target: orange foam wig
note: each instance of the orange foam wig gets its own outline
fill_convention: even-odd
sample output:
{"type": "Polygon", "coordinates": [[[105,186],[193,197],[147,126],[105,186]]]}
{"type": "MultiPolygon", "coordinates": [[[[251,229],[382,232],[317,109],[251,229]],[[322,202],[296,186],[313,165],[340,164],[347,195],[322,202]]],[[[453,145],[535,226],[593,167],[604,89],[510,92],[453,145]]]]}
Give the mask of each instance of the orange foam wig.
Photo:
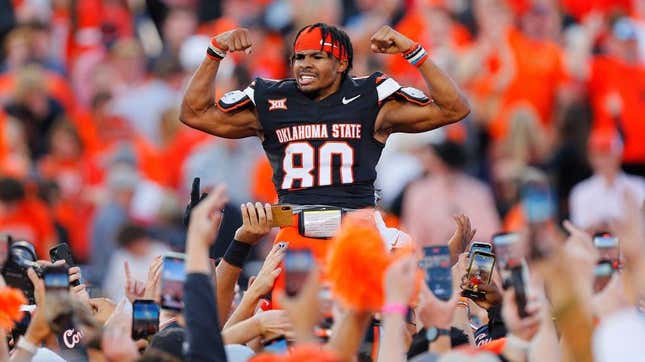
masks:
{"type": "Polygon", "coordinates": [[[27,303],[27,300],[21,291],[14,288],[6,287],[0,290],[0,327],[6,331],[13,329],[15,323],[21,320],[23,314],[20,310],[20,306],[27,303]]]}
{"type": "Polygon", "coordinates": [[[383,280],[384,272],[389,264],[390,259],[384,243],[376,227],[373,217],[373,210],[362,210],[346,216],[338,233],[331,243],[327,258],[327,265],[326,274],[331,286],[332,293],[347,307],[358,310],[369,311],[378,311],[382,306],[384,301],[383,280]]]}

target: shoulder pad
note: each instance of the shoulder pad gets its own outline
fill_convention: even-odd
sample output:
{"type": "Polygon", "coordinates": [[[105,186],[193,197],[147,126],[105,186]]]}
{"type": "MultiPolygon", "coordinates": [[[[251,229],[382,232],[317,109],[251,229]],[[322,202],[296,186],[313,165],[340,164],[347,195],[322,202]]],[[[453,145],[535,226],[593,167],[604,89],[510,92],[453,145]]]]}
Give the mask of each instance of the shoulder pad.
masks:
{"type": "Polygon", "coordinates": [[[412,87],[403,87],[396,91],[396,95],[410,102],[421,105],[427,105],[433,101],[422,91],[416,88],[412,87]]]}
{"type": "Polygon", "coordinates": [[[378,96],[378,101],[380,102],[384,100],[399,90],[401,87],[397,81],[391,78],[384,74],[379,73],[375,73],[376,77],[375,79],[376,83],[376,88],[378,96]]]}
{"type": "MultiPolygon", "coordinates": [[[[250,104],[252,99],[246,92],[250,87],[244,91],[236,90],[225,93],[219,100],[217,103],[218,108],[224,112],[230,112],[234,110],[250,104]]],[[[251,89],[251,96],[253,91],[251,89]]]]}

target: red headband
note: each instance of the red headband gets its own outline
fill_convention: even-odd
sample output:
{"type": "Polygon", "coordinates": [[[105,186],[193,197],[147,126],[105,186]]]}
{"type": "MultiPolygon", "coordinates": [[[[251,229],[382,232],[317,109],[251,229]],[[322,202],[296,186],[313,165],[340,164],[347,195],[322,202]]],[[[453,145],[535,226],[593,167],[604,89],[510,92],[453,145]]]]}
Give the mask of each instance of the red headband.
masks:
{"type": "Polygon", "coordinates": [[[301,32],[294,45],[294,52],[306,51],[311,50],[319,51],[321,50],[330,53],[339,60],[347,60],[347,52],[339,42],[332,43],[332,39],[331,34],[328,33],[323,44],[321,29],[317,27],[315,28],[310,27],[301,32]]]}

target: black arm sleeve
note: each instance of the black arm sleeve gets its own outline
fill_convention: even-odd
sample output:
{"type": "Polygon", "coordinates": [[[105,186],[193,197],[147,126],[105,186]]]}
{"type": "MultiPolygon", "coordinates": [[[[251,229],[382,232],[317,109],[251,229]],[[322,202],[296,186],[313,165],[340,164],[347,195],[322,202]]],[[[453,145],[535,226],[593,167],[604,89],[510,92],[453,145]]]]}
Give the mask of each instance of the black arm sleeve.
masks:
{"type": "Polygon", "coordinates": [[[225,353],[223,341],[220,330],[217,309],[217,304],[211,280],[208,275],[200,273],[191,273],[187,275],[184,287],[184,301],[185,305],[184,312],[186,323],[188,346],[186,361],[195,362],[199,361],[226,362],[227,358],[225,353]]]}
{"type": "Polygon", "coordinates": [[[489,320],[488,325],[488,332],[492,340],[498,339],[506,336],[507,332],[506,328],[501,315],[501,303],[492,307],[487,311],[489,320]]]}

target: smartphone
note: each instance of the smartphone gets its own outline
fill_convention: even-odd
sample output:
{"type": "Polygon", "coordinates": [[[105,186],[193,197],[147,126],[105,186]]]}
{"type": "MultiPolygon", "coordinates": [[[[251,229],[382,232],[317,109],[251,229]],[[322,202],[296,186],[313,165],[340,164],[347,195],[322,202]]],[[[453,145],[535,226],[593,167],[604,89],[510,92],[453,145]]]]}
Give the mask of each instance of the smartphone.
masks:
{"type": "Polygon", "coordinates": [[[475,251],[472,256],[466,277],[465,285],[462,292],[462,296],[477,300],[485,299],[485,293],[479,288],[483,285],[489,284],[491,279],[495,262],[495,256],[489,252],[475,251]]]}
{"type": "Polygon", "coordinates": [[[278,227],[293,226],[294,224],[293,211],[292,206],[288,205],[272,205],[271,209],[272,213],[273,227],[278,227]]]}
{"type": "Polygon", "coordinates": [[[288,352],[288,344],[286,338],[283,336],[279,336],[279,337],[269,340],[263,343],[264,351],[270,353],[275,354],[286,355],[288,352]]]}
{"type": "Polygon", "coordinates": [[[493,235],[492,240],[493,241],[494,253],[496,257],[496,261],[497,265],[500,270],[508,270],[510,265],[517,265],[522,257],[519,252],[519,235],[516,233],[500,233],[493,235]]]}
{"type": "Polygon", "coordinates": [[[518,316],[521,318],[525,318],[529,315],[526,311],[527,297],[527,272],[526,265],[523,263],[519,264],[510,268],[510,282],[514,290],[515,294],[515,300],[517,307],[518,316]]]}
{"type": "Polygon", "coordinates": [[[520,191],[522,208],[527,221],[532,224],[545,222],[552,219],[555,215],[555,202],[548,182],[534,181],[530,181],[521,186],[520,191]]]}
{"type": "Polygon", "coordinates": [[[476,241],[471,244],[469,251],[469,258],[471,258],[474,252],[480,251],[483,252],[488,253],[492,253],[492,248],[493,250],[492,244],[486,242],[476,241]]]}
{"type": "Polygon", "coordinates": [[[177,253],[166,253],[163,257],[162,262],[161,285],[161,308],[170,310],[179,311],[183,311],[183,286],[186,278],[185,265],[185,254],[177,253]]]}
{"type": "Polygon", "coordinates": [[[424,247],[424,258],[419,262],[420,266],[425,272],[425,281],[427,286],[437,298],[446,301],[450,299],[452,295],[452,277],[449,248],[446,246],[434,246],[432,247],[424,247]]]}
{"type": "Polygon", "coordinates": [[[160,306],[153,300],[135,300],[133,304],[132,325],[131,336],[133,340],[145,339],[149,340],[152,336],[158,332],[159,324],[160,306]]]}
{"type": "Polygon", "coordinates": [[[284,263],[286,276],[285,277],[285,291],[287,295],[292,297],[298,294],[306,281],[308,274],[314,263],[314,260],[310,250],[305,249],[293,250],[287,249],[284,259],[284,263]]]}
{"type": "MultiPolygon", "coordinates": [[[[60,243],[51,248],[49,251],[50,258],[52,263],[60,260],[64,260],[68,267],[72,267],[76,265],[73,259],[71,251],[67,243],[60,243]]],[[[81,280],[75,280],[70,284],[73,286],[77,286],[81,284],[81,280]]]]}
{"type": "Polygon", "coordinates": [[[52,265],[44,267],[43,272],[43,277],[45,288],[47,292],[60,292],[62,291],[67,292],[69,289],[69,279],[68,270],[67,266],[63,265],[52,265]]]}

